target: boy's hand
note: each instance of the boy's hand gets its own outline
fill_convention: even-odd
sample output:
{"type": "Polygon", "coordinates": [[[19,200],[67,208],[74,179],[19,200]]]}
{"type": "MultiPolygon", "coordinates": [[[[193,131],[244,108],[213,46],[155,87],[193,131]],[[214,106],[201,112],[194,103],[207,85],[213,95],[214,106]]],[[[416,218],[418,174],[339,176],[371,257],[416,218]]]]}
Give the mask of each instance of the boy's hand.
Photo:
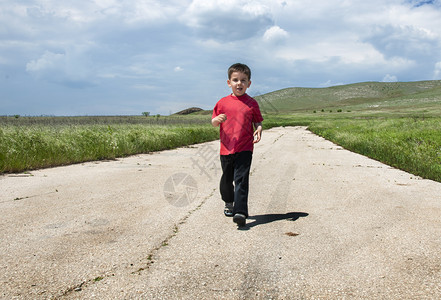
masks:
{"type": "Polygon", "coordinates": [[[261,123],[257,123],[259,124],[255,124],[255,127],[256,129],[253,135],[254,137],[253,143],[258,143],[261,139],[262,130],[262,126],[261,123]]]}
{"type": "Polygon", "coordinates": [[[227,119],[227,118],[226,114],[219,114],[219,115],[212,119],[212,125],[216,127],[220,124],[226,121],[227,119]]]}

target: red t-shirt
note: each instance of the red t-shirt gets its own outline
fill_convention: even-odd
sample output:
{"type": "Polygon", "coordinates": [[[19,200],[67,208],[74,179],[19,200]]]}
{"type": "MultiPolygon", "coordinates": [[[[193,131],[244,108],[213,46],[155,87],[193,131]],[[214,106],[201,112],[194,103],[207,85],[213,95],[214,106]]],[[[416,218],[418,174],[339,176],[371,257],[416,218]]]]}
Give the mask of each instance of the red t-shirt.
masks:
{"type": "Polygon", "coordinates": [[[243,96],[237,97],[232,94],[219,100],[213,110],[212,118],[213,118],[220,114],[226,114],[227,120],[220,124],[220,140],[221,144],[220,151],[220,155],[227,155],[245,151],[253,151],[253,134],[254,132],[253,123],[261,123],[263,120],[257,101],[245,93],[243,96]]]}

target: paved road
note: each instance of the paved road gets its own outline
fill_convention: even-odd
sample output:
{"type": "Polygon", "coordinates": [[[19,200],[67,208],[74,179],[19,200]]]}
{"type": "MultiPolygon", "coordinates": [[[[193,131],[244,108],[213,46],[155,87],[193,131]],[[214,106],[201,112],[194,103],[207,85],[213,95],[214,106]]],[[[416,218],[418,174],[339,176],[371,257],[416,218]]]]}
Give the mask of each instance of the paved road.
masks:
{"type": "Polygon", "coordinates": [[[310,133],[300,126],[265,130],[262,142],[256,145],[251,175],[250,217],[246,228],[239,230],[230,218],[224,217],[218,189],[219,165],[217,153],[218,141],[175,150],[126,158],[108,162],[88,163],[0,177],[0,262],[1,298],[6,299],[289,299],[441,299],[441,184],[420,178],[350,152],[310,133]]]}

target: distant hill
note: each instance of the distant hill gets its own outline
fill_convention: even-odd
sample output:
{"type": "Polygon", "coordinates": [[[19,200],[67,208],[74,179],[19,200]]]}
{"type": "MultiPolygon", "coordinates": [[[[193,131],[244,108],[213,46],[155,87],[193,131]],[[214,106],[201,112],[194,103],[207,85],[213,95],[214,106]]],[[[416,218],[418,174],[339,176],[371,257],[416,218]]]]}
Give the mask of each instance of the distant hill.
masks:
{"type": "Polygon", "coordinates": [[[174,114],[177,115],[186,115],[194,113],[204,111],[201,108],[193,107],[191,108],[190,108],[180,111],[174,114]]]}
{"type": "MultiPolygon", "coordinates": [[[[260,108],[263,114],[279,113],[311,112],[330,111],[371,111],[375,112],[379,111],[416,112],[431,112],[436,111],[436,114],[441,115],[441,80],[436,80],[432,81],[400,82],[366,82],[335,86],[324,88],[308,88],[296,87],[283,89],[254,97],[259,103],[260,108]]],[[[203,110],[199,108],[194,107],[175,113],[179,115],[195,114],[202,115],[211,114],[213,110],[203,110]]]]}
{"type": "Polygon", "coordinates": [[[263,113],[286,113],[337,109],[356,111],[374,110],[415,109],[425,110],[435,107],[439,110],[441,106],[441,80],[435,81],[401,82],[367,82],[336,86],[324,88],[288,88],[272,92],[262,95],[254,97],[258,102],[263,113]]]}

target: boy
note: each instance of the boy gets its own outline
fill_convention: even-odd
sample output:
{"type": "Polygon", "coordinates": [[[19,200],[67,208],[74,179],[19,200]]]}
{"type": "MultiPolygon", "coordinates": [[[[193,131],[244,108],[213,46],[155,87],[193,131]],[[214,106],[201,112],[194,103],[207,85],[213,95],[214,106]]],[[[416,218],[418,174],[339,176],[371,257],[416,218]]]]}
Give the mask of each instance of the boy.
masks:
{"type": "Polygon", "coordinates": [[[227,216],[233,216],[233,221],[240,226],[244,226],[248,215],[248,203],[249,175],[252,157],[253,145],[261,140],[262,128],[262,123],[263,119],[257,102],[246,93],[251,84],[251,72],[248,66],[238,63],[231,66],[228,70],[228,78],[227,83],[233,93],[223,98],[218,101],[213,110],[212,119],[212,125],[216,127],[220,125],[220,160],[223,173],[220,182],[220,191],[222,199],[225,203],[224,214],[227,216]]]}

